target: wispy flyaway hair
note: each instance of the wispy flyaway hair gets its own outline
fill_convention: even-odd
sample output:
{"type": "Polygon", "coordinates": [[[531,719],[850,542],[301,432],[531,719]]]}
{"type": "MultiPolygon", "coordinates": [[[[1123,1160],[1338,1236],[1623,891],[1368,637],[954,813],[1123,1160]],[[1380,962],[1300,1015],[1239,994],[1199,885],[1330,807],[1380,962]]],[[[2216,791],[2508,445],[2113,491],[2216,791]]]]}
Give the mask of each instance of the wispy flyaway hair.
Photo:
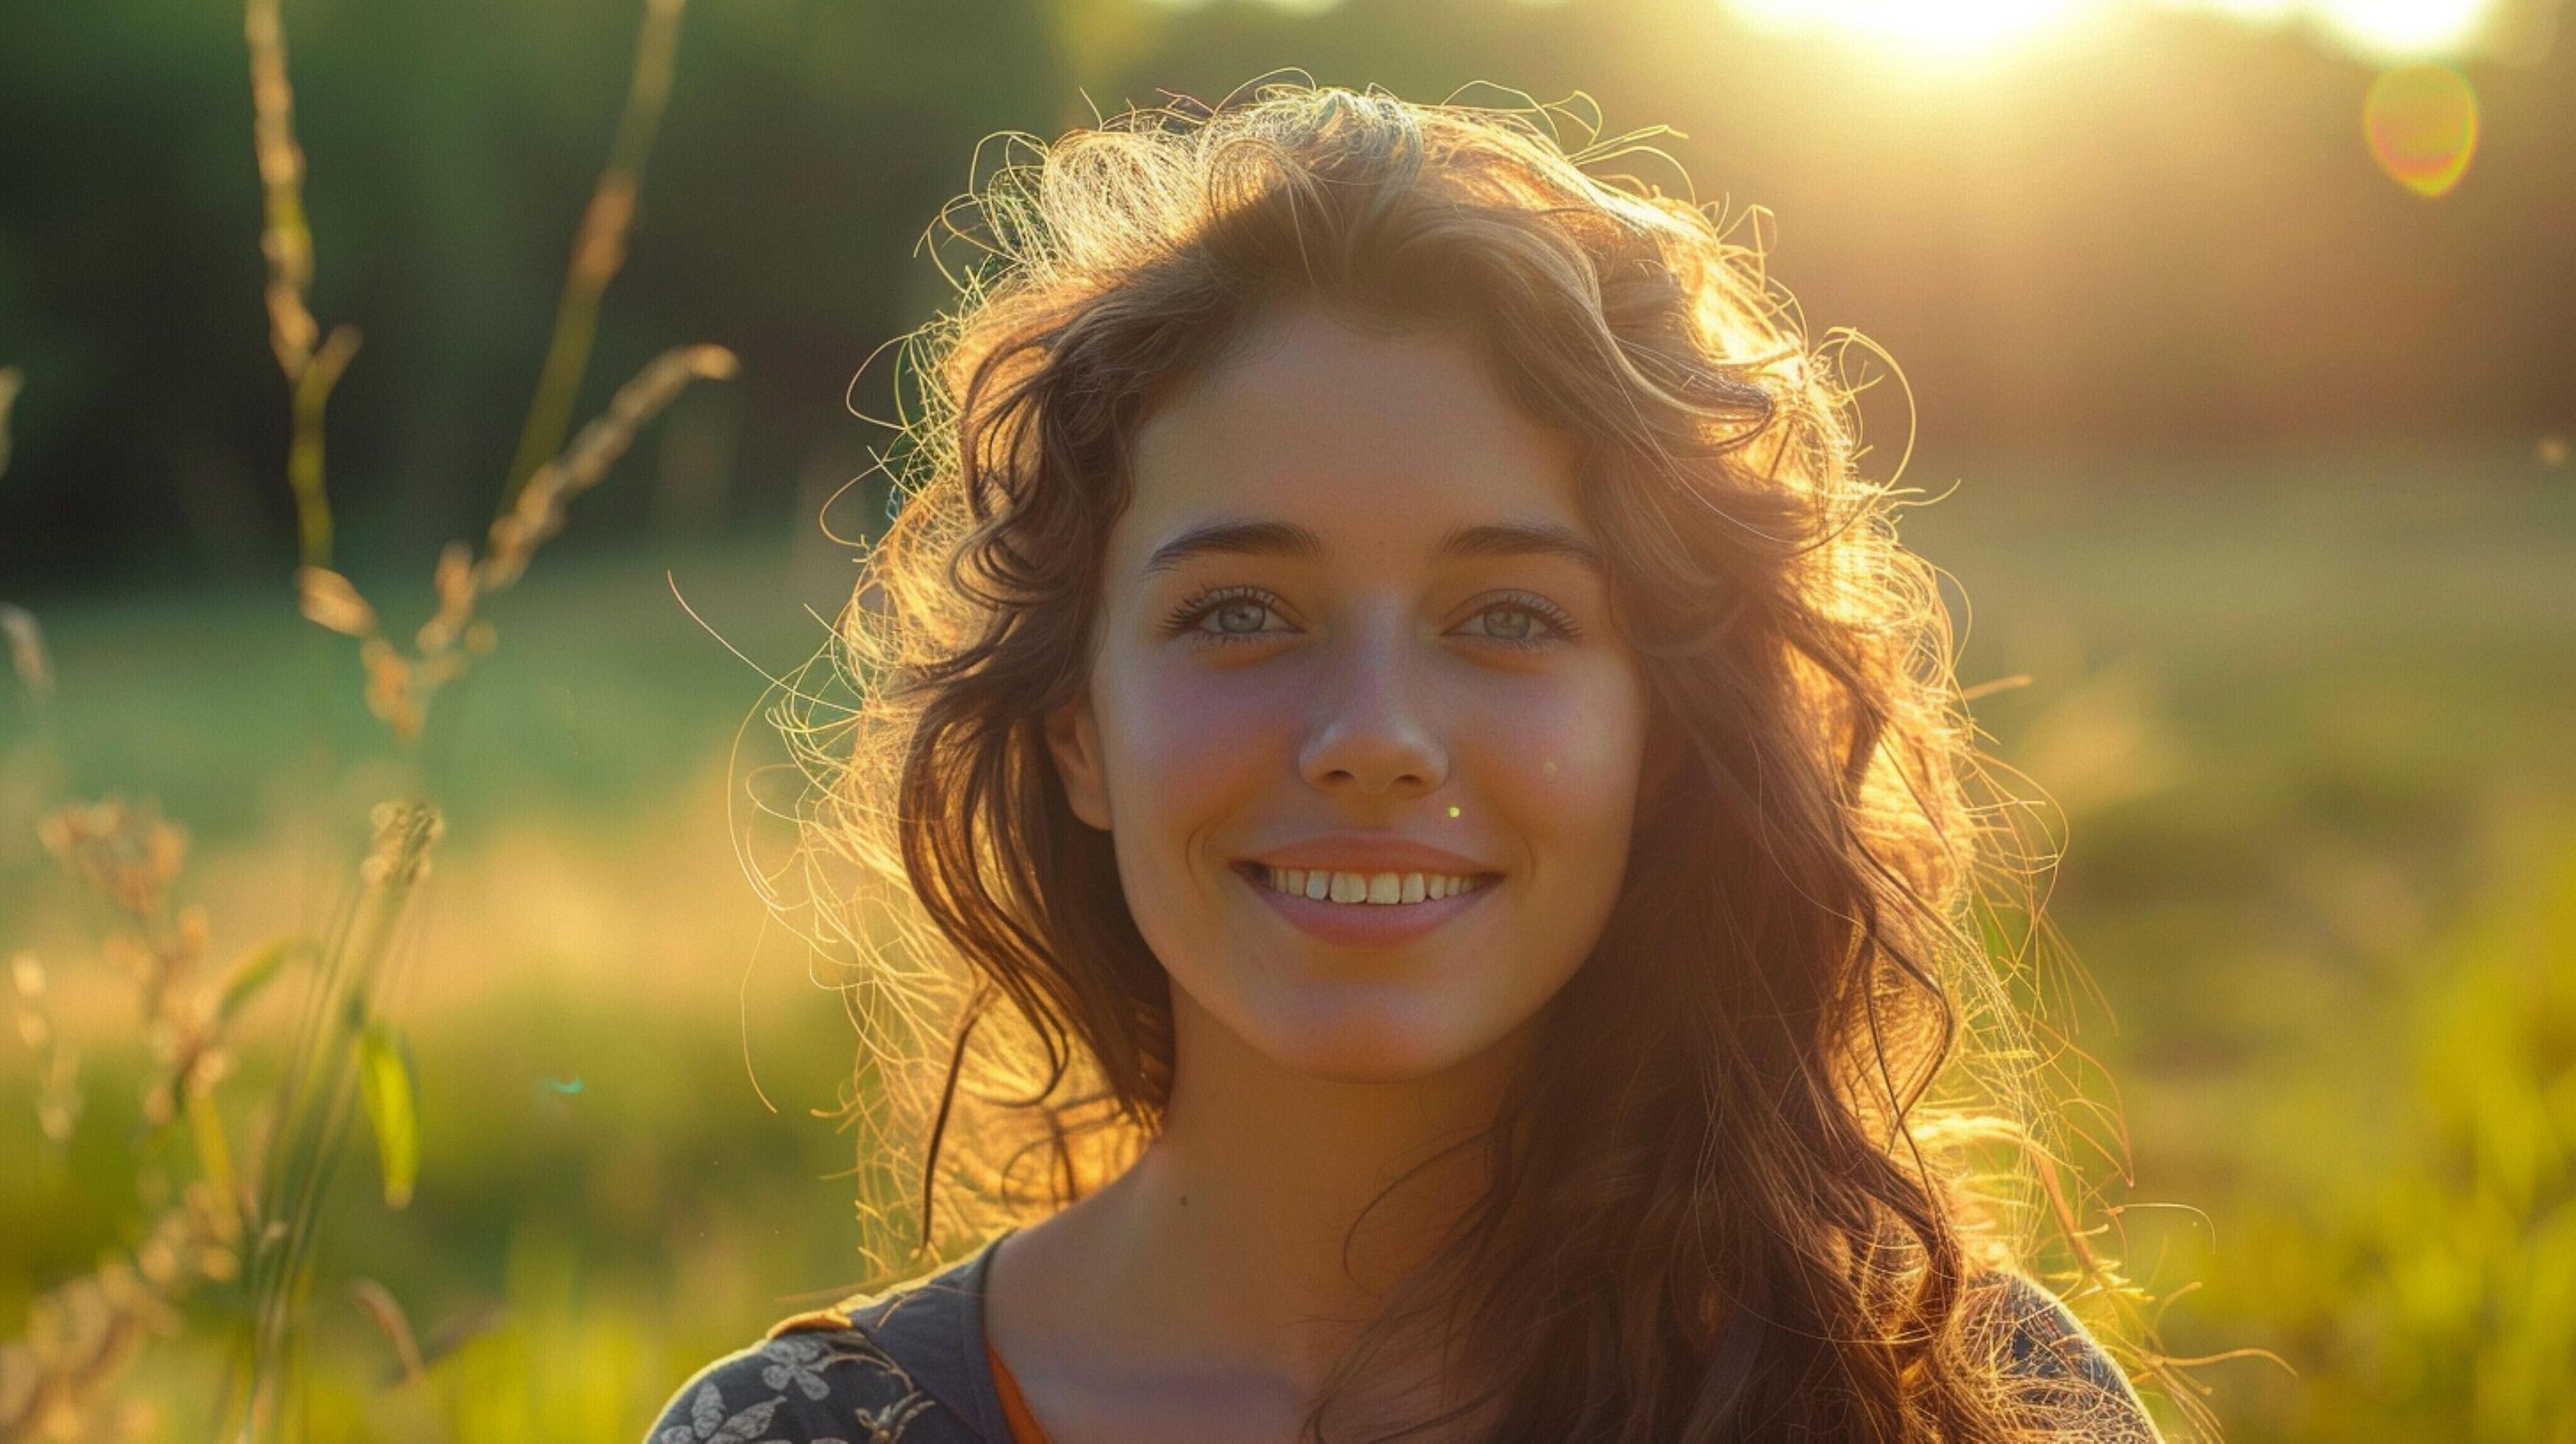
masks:
{"type": "Polygon", "coordinates": [[[1849,333],[1815,343],[1766,271],[1763,215],[1727,216],[1606,169],[1655,133],[1606,139],[1565,107],[1410,104],[1385,94],[1279,82],[1227,100],[1126,113],[1051,143],[1016,135],[933,235],[961,299],[902,349],[890,525],[870,547],[831,662],[855,700],[835,711],[793,687],[784,720],[808,777],[799,899],[840,952],[863,1050],[852,1090],[864,1217],[942,1255],[1096,1188],[1153,1136],[1173,1083],[1170,985],[1124,903],[1110,840],[1074,817],[1048,759],[1041,718],[1079,693],[1139,426],[1174,384],[1219,360],[1265,307],[1317,304],[1352,327],[1463,338],[1525,413],[1577,442],[1579,505],[1609,559],[1614,618],[1652,684],[1652,746],[1679,753],[1674,781],[1641,799],[1624,891],[1594,953],[1548,1008],[1535,1061],[1482,1141],[1491,1187],[1341,1360],[1308,1427],[1338,1440],[1332,1405],[1402,1348],[1437,1346],[1499,1383],[1476,1407],[1509,1440],[2008,1439],[2065,1429],[2065,1390],[2004,1369],[1983,1275],[2032,1263],[2044,1233],[2087,1291],[2126,1289],[2076,1224],[2032,1001],[2043,849],[1975,749],[1934,569],[1897,539],[1905,492],[1867,475],[1849,333]]]}

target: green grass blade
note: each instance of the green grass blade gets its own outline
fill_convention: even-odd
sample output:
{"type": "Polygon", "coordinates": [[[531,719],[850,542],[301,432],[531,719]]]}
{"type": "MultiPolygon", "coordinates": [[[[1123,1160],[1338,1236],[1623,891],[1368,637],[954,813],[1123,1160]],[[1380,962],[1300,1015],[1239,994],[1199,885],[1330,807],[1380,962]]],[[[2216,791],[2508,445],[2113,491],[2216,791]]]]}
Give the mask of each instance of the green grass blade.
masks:
{"type": "Polygon", "coordinates": [[[418,1174],[420,1153],[413,1081],[409,1060],[382,1019],[376,1019],[360,1038],[360,1078],[364,1104],[377,1141],[385,1204],[399,1210],[410,1202],[418,1174]]]}

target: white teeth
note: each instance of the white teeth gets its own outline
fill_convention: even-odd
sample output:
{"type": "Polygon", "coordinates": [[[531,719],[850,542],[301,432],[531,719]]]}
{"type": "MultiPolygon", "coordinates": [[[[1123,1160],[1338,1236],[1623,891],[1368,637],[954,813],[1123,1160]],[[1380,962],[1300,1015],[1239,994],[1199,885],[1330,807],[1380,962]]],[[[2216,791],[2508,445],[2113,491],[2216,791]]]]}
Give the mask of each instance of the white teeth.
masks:
{"type": "Polygon", "coordinates": [[[1455,875],[1383,872],[1371,874],[1343,871],[1276,868],[1266,870],[1270,887],[1285,893],[1345,904],[1396,905],[1441,899],[1484,885],[1478,880],[1455,875]]]}

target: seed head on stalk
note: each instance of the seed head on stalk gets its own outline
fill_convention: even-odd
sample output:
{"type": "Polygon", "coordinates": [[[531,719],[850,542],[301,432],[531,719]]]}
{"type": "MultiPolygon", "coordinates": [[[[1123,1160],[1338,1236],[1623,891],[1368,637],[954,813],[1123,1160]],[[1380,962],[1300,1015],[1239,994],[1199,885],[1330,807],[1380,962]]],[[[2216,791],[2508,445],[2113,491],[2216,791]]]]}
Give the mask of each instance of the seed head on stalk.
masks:
{"type": "Polygon", "coordinates": [[[5,474],[9,460],[9,442],[8,417],[17,397],[23,386],[24,374],[20,368],[13,366],[0,367],[0,474],[5,474]]]}
{"type": "Polygon", "coordinates": [[[250,1225],[251,1330],[235,1378],[234,1406],[226,1411],[242,1437],[270,1437],[279,1427],[293,1363],[295,1316],[310,1283],[316,1215],[342,1153],[339,1143],[352,1111],[366,1039],[376,1027],[395,971],[404,920],[428,867],[428,853],[445,826],[436,809],[416,802],[388,801],[372,811],[373,841],[359,869],[359,890],[345,907],[322,956],[279,1087],[250,1225]]]}
{"type": "MultiPolygon", "coordinates": [[[[146,1083],[138,1158],[183,1119],[192,1135],[197,1176],[157,1197],[175,1197],[136,1246],[32,1302],[25,1336],[0,1343],[0,1440],[39,1430],[70,1438],[88,1428],[90,1404],[152,1331],[178,1328],[177,1300],[199,1281],[248,1277],[251,1317],[223,1413],[235,1437],[273,1437],[291,1422],[290,1372],[314,1266],[316,1209],[340,1157],[349,1114],[362,1096],[379,1140],[389,1206],[407,1201],[418,1157],[408,1066],[384,1015],[414,897],[443,824],[427,802],[402,799],[376,809],[374,842],[324,941],[288,936],[251,952],[218,978],[206,966],[212,932],[204,910],[173,901],[187,834],[145,805],[114,798],[55,809],[41,827],[58,862],[104,904],[111,928],[102,948],[136,988],[155,1066],[146,1083]],[[306,961],[316,966],[266,1129],[238,1167],[214,1090],[231,1066],[230,1031],[249,999],[306,961]]],[[[711,344],[676,348],[650,362],[567,447],[562,441],[588,357],[600,298],[623,261],[646,155],[670,86],[682,0],[644,0],[645,24],[613,153],[582,224],[544,369],[499,511],[481,550],[451,542],[432,573],[435,609],[405,650],[387,636],[375,606],[335,566],[323,447],[326,404],[359,347],[355,328],[318,322],[310,304],[315,257],[278,0],[244,0],[270,341],[290,398],[286,477],[297,511],[299,608],[316,624],[359,640],[369,708],[408,746],[418,743],[433,695],[495,646],[479,601],[514,584],[541,545],[562,530],[570,502],[603,479],[637,434],[693,380],[731,377],[736,357],[711,344]]],[[[39,1112],[48,1138],[66,1140],[80,1124],[79,1056],[55,1025],[45,963],[22,954],[9,971],[21,1036],[45,1058],[39,1112]]],[[[0,639],[41,723],[54,675],[33,615],[0,604],[0,639]]],[[[397,1302],[376,1285],[362,1299],[394,1338],[408,1376],[443,1350],[413,1343],[397,1302]]],[[[7,465],[6,418],[22,375],[0,367],[0,469],[7,465]]]]}
{"type": "Polygon", "coordinates": [[[370,708],[406,745],[418,741],[433,694],[494,648],[495,632],[477,613],[479,601],[516,583],[540,545],[562,531],[570,501],[599,482],[641,429],[695,379],[728,379],[739,366],[733,353],[718,345],[672,347],[646,366],[615,394],[606,413],[586,425],[563,454],[538,468],[489,530],[483,554],[476,558],[462,542],[445,547],[432,576],[438,608],[416,633],[410,656],[385,635],[379,614],[347,576],[320,565],[299,569],[299,600],[304,616],[322,627],[359,639],[370,708]]]}
{"type": "MultiPolygon", "coordinates": [[[[80,1436],[93,1401],[151,1336],[179,1328],[178,1305],[202,1283],[228,1283],[241,1275],[242,1220],[249,1209],[213,1089],[230,1069],[232,1031],[249,1003],[292,963],[313,953],[308,941],[289,935],[251,952],[218,976],[205,969],[212,932],[203,908],[177,900],[188,837],[150,806],[113,798],[56,808],[35,829],[66,874],[100,905],[109,925],[100,949],[132,988],[151,1066],[144,1083],[141,1133],[133,1149],[140,1197],[175,1197],[147,1226],[140,1242],[42,1295],[31,1305],[24,1334],[0,1344],[0,1438],[80,1436]],[[175,1186],[159,1172],[162,1136],[185,1119],[197,1173],[175,1186]]],[[[39,1057],[38,1123],[52,1146],[69,1144],[85,1112],[76,1049],[50,1008],[51,970],[32,953],[19,953],[10,968],[20,1039],[39,1057]]]]}

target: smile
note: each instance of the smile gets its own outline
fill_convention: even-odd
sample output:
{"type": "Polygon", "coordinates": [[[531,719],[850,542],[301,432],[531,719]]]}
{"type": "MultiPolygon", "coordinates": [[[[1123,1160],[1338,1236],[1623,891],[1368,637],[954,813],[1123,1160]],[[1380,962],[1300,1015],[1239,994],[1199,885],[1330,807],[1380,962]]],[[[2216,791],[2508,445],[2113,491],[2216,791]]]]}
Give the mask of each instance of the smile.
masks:
{"type": "Polygon", "coordinates": [[[1285,894],[1341,905],[1405,905],[1437,900],[1488,885],[1500,874],[1456,875],[1384,871],[1373,873],[1319,869],[1274,868],[1252,861],[1254,880],[1285,894]]]}
{"type": "Polygon", "coordinates": [[[1281,917],[1318,940],[1349,947],[1389,947],[1420,937],[1481,903],[1502,875],[1493,873],[1466,875],[1273,868],[1247,859],[1233,868],[1281,917]]]}

